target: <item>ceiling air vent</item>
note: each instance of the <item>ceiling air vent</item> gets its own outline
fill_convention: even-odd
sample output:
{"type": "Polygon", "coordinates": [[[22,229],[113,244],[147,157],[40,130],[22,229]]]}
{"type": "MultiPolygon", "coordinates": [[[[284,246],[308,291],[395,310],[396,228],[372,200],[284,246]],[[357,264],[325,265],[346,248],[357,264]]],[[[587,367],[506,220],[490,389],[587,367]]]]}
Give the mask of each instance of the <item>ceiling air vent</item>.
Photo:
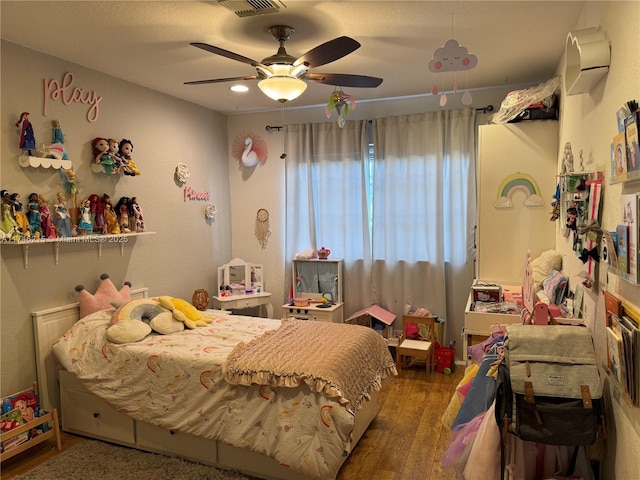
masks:
{"type": "Polygon", "coordinates": [[[280,0],[218,0],[219,4],[232,11],[240,17],[252,16],[279,12],[281,6],[287,8],[280,0]]]}

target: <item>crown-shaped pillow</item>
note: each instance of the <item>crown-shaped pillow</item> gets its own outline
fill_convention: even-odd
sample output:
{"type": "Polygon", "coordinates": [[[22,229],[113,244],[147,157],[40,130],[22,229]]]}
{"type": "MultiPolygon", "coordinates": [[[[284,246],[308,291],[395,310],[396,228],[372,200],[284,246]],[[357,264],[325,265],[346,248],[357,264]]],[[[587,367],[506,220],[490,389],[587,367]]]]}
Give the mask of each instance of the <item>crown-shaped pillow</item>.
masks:
{"type": "Polygon", "coordinates": [[[113,308],[112,302],[121,303],[130,301],[130,292],[131,282],[124,282],[124,285],[119,292],[110,279],[108,274],[105,273],[100,276],[101,282],[94,295],[89,292],[82,285],[78,285],[74,288],[79,294],[80,319],[90,314],[101,310],[113,308]]]}

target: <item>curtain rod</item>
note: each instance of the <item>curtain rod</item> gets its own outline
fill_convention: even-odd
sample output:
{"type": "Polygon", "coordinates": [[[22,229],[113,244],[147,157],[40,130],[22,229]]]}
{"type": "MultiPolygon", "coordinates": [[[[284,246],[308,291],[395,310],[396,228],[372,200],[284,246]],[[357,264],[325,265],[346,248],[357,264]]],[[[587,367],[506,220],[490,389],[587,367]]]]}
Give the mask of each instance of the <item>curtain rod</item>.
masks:
{"type": "Polygon", "coordinates": [[[480,112],[484,113],[491,112],[494,110],[494,106],[490,104],[484,107],[476,108],[476,112],[480,112]]]}
{"type": "MultiPolygon", "coordinates": [[[[484,114],[488,112],[492,112],[494,110],[494,106],[490,104],[484,107],[480,107],[475,109],[476,112],[481,112],[484,114]]],[[[280,131],[283,127],[282,125],[278,126],[274,126],[268,125],[265,128],[266,131],[270,133],[275,130],[280,131]]],[[[370,119],[369,122],[371,122],[370,119]]]]}

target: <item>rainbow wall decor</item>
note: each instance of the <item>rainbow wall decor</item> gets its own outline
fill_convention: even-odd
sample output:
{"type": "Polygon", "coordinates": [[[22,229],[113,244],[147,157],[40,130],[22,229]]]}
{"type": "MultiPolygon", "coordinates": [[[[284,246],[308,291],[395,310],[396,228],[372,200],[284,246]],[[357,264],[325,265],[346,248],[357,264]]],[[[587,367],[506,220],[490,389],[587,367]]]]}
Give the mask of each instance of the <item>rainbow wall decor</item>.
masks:
{"type": "Polygon", "coordinates": [[[509,208],[513,207],[512,197],[515,191],[522,191],[525,195],[524,205],[528,207],[544,206],[544,201],[540,195],[540,190],[537,183],[534,178],[526,174],[518,172],[507,177],[503,180],[498,189],[498,197],[494,205],[495,208],[509,208]]]}

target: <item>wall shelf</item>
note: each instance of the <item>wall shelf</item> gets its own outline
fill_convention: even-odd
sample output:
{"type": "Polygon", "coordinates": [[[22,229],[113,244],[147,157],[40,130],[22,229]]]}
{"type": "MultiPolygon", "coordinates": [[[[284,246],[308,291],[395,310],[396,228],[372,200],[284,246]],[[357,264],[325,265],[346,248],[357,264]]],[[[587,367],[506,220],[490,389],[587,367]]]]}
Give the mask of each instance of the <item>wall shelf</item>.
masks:
{"type": "Polygon", "coordinates": [[[566,64],[565,69],[565,84],[567,95],[573,95],[587,93],[608,74],[610,59],[610,45],[604,34],[594,27],[568,33],[565,49],[566,64]]]}
{"type": "Polygon", "coordinates": [[[102,259],[102,247],[106,244],[119,244],[121,257],[124,255],[124,246],[128,243],[130,238],[139,236],[155,234],[155,232],[142,232],[140,233],[117,234],[107,235],[91,235],[68,237],[52,238],[30,239],[25,239],[16,241],[6,240],[2,241],[0,245],[5,246],[22,246],[23,258],[24,269],[28,268],[28,258],[30,246],[48,244],[53,246],[54,262],[57,266],[59,262],[59,249],[61,244],[97,244],[98,259],[102,259]]]}
{"type": "Polygon", "coordinates": [[[72,168],[72,164],[71,160],[65,160],[57,158],[41,157],[37,157],[26,155],[20,155],[18,158],[18,164],[24,168],[29,167],[38,167],[59,169],[61,168],[67,170],[72,168]]]}
{"type": "Polygon", "coordinates": [[[611,176],[610,184],[614,184],[628,182],[636,180],[640,180],[640,170],[632,170],[634,171],[629,171],[624,174],[616,175],[616,177],[611,176]]]}

